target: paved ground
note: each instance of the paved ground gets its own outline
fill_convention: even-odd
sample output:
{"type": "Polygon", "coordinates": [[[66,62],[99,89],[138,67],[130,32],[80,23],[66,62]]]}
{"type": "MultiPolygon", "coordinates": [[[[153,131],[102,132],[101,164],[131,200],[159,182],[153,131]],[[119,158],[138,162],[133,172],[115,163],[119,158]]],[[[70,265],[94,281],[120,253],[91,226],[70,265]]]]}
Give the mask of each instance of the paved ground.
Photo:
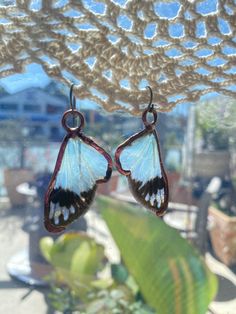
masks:
{"type": "Polygon", "coordinates": [[[6,266],[11,257],[18,252],[27,247],[28,243],[28,236],[21,228],[24,221],[24,211],[19,209],[13,211],[4,206],[6,204],[1,204],[0,213],[0,279],[0,314],[42,314],[47,313],[47,307],[42,292],[35,290],[32,291],[29,287],[17,281],[10,278],[7,272],[6,266]]]}
{"type": "MultiPolygon", "coordinates": [[[[6,200],[2,199],[0,203],[0,278],[0,314],[47,314],[51,313],[45,301],[44,295],[47,293],[47,289],[30,289],[28,286],[10,278],[7,272],[6,266],[11,258],[17,253],[21,251],[28,246],[28,234],[21,230],[25,220],[25,212],[21,209],[11,210],[6,200]]],[[[236,314],[236,278],[235,273],[219,262],[207,253],[206,259],[208,264],[212,271],[219,275],[220,289],[215,301],[211,305],[210,309],[216,314],[236,314]]],[[[113,262],[120,258],[118,253],[114,248],[114,243],[107,238],[107,231],[102,221],[97,220],[92,211],[88,216],[88,220],[90,233],[99,231],[99,235],[96,233],[96,237],[99,237],[101,241],[106,245],[108,254],[113,257],[113,262]]]]}

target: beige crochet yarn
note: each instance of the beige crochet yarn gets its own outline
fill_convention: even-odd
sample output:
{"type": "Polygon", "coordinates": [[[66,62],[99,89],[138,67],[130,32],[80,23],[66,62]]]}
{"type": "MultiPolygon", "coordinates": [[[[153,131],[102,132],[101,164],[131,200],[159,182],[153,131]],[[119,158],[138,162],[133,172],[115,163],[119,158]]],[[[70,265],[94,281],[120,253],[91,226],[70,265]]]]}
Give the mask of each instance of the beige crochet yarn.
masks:
{"type": "Polygon", "coordinates": [[[49,76],[70,85],[72,81],[79,85],[74,91],[78,98],[88,98],[97,102],[107,111],[124,110],[137,115],[149,99],[149,92],[144,88],[149,84],[154,92],[154,101],[160,111],[168,111],[178,104],[197,101],[203,95],[216,91],[223,94],[234,97],[236,93],[235,83],[236,77],[236,5],[234,0],[207,0],[203,1],[187,0],[156,1],[120,0],[79,1],[73,0],[56,1],[46,0],[39,1],[19,0],[13,1],[0,1],[0,32],[1,36],[0,49],[0,76],[4,77],[16,73],[24,72],[25,66],[31,63],[39,63],[49,76]]]}

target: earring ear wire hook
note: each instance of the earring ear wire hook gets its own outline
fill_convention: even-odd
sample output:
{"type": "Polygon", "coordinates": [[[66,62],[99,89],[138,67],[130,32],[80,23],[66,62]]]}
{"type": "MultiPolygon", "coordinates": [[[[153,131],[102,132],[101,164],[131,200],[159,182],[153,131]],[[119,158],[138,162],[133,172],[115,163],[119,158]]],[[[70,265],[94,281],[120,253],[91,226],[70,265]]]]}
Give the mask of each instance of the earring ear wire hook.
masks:
{"type": "Polygon", "coordinates": [[[74,114],[73,114],[76,109],[76,99],[74,95],[73,94],[73,88],[75,84],[72,84],[70,88],[70,109],[72,110],[73,120],[73,127],[75,127],[75,118],[74,114]]]}
{"type": "Polygon", "coordinates": [[[73,88],[75,84],[72,84],[70,88],[70,107],[72,110],[73,112],[76,108],[76,99],[74,95],[73,94],[73,88]]]}
{"type": "Polygon", "coordinates": [[[149,100],[148,108],[147,108],[149,112],[153,110],[154,106],[153,102],[152,104],[153,100],[153,92],[151,87],[150,86],[146,86],[147,89],[149,89],[150,95],[150,102],[149,100]]]}

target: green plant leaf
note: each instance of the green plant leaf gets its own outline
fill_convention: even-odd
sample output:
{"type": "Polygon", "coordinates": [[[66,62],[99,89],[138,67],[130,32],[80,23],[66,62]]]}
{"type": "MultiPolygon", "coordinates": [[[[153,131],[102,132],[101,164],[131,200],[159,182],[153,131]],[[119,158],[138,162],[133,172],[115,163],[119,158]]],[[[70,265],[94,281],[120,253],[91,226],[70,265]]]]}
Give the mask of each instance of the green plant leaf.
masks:
{"type": "Polygon", "coordinates": [[[65,269],[71,271],[75,276],[79,274],[85,274],[94,275],[101,267],[102,261],[104,258],[104,250],[102,246],[97,244],[95,240],[84,234],[78,233],[70,233],[61,235],[54,243],[49,237],[41,239],[41,243],[42,251],[44,255],[50,262],[54,267],[65,269]],[[46,244],[50,242],[50,252],[48,248],[48,251],[46,244]],[[49,254],[49,258],[45,256],[49,254]]]}
{"type": "Polygon", "coordinates": [[[139,294],[139,288],[136,282],[132,276],[130,274],[129,277],[128,277],[126,282],[126,286],[129,287],[133,294],[136,295],[136,299],[137,297],[138,292],[139,294]]]}
{"type": "Polygon", "coordinates": [[[55,278],[58,283],[63,283],[69,286],[71,289],[76,291],[76,293],[83,290],[87,292],[91,283],[96,277],[97,272],[102,268],[103,262],[105,260],[104,247],[96,243],[94,239],[84,234],[78,233],[69,233],[61,235],[54,243],[51,238],[47,237],[42,239],[40,245],[42,251],[45,257],[55,269],[55,278]]]}
{"type": "Polygon", "coordinates": [[[111,270],[112,276],[117,283],[124,284],[128,278],[129,274],[126,268],[121,264],[112,264],[111,266],[111,270]]]}
{"type": "Polygon", "coordinates": [[[50,237],[45,237],[41,238],[39,243],[41,252],[46,260],[49,262],[51,261],[51,250],[53,246],[54,242],[52,238],[50,237]]]}
{"type": "Polygon", "coordinates": [[[114,281],[110,278],[106,278],[108,279],[98,279],[91,282],[91,286],[98,289],[107,289],[112,286],[113,282],[114,281]]]}
{"type": "Polygon", "coordinates": [[[152,214],[141,211],[137,206],[132,206],[127,203],[100,196],[98,202],[99,208],[111,232],[113,237],[119,248],[123,260],[127,268],[137,283],[143,296],[147,303],[159,313],[164,314],[205,314],[209,304],[217,292],[217,281],[216,276],[209,271],[203,259],[191,245],[184,239],[180,236],[178,232],[165,224],[161,219],[157,218],[152,214]]]}
{"type": "Polygon", "coordinates": [[[101,269],[102,261],[104,258],[104,248],[100,245],[99,245],[93,240],[89,240],[91,241],[84,241],[76,251],[73,256],[73,258],[71,262],[71,271],[75,276],[78,275],[82,275],[95,276],[97,272],[101,269]]]}
{"type": "Polygon", "coordinates": [[[54,244],[51,250],[51,262],[53,266],[63,268],[65,269],[70,270],[71,266],[71,262],[74,254],[84,240],[87,240],[87,237],[85,235],[78,233],[67,233],[69,234],[64,234],[59,237],[54,243],[54,244]]]}

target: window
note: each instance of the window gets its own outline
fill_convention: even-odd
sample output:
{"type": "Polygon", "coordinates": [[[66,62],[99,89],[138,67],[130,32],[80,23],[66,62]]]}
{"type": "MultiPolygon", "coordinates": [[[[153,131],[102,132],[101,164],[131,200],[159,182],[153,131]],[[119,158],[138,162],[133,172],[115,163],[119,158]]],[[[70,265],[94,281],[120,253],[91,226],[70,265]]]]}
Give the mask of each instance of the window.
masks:
{"type": "Polygon", "coordinates": [[[9,111],[16,111],[18,110],[18,106],[17,104],[9,103],[0,103],[0,110],[9,111]]]}
{"type": "Polygon", "coordinates": [[[38,105],[27,104],[23,106],[24,111],[26,112],[30,112],[34,113],[39,112],[41,111],[41,107],[38,105]]]}
{"type": "Polygon", "coordinates": [[[49,104],[48,103],[46,112],[49,114],[59,114],[63,112],[63,108],[61,106],[49,104]]]}

